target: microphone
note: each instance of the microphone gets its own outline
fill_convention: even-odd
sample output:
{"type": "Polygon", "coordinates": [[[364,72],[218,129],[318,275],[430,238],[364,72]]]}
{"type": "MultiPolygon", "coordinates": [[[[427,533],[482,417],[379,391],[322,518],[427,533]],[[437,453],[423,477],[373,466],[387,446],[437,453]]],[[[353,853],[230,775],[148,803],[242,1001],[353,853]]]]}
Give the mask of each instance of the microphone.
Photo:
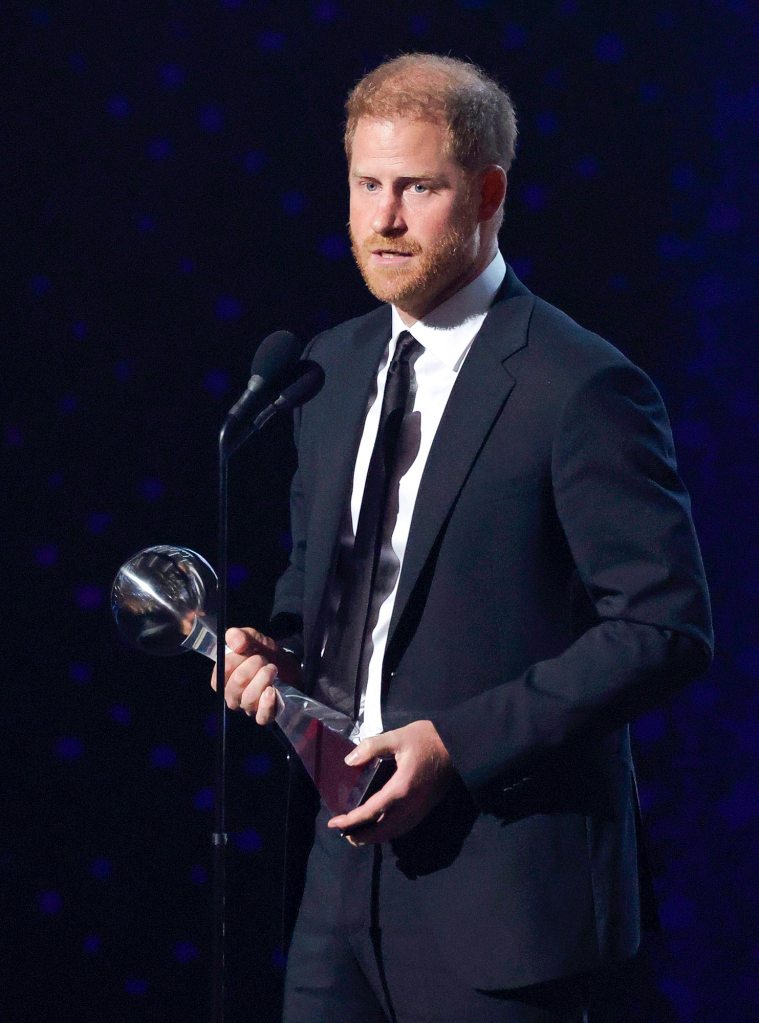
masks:
{"type": "Polygon", "coordinates": [[[229,412],[227,418],[238,422],[252,411],[258,400],[279,383],[297,364],[302,348],[301,344],[291,332],[282,330],[273,333],[265,338],[258,347],[253,357],[251,368],[251,374],[246,390],[229,412]]]}
{"type": "Polygon", "coordinates": [[[305,403],[315,396],[321,389],[324,383],[324,372],[320,364],[307,360],[302,360],[299,365],[299,375],[297,379],[280,393],[276,399],[259,413],[254,422],[253,429],[258,432],[277,412],[288,411],[305,403]]]}

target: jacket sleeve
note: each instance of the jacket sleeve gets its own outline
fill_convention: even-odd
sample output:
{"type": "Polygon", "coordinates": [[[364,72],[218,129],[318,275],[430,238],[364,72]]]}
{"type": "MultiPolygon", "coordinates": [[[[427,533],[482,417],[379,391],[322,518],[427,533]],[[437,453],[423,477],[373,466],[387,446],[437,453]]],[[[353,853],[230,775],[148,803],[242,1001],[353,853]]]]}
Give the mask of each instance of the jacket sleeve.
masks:
{"type": "MultiPolygon", "coordinates": [[[[291,484],[290,499],[290,517],[292,540],[292,547],[288,566],[276,585],[274,602],[268,633],[299,658],[302,664],[304,655],[303,618],[303,590],[305,559],[305,529],[303,495],[300,472],[297,468],[291,484]]],[[[294,415],[294,437],[297,449],[300,429],[301,409],[296,409],[294,415]]]]}
{"type": "Polygon", "coordinates": [[[711,658],[712,634],[708,596],[687,493],[677,473],[669,423],[658,393],[646,375],[626,361],[597,370],[568,396],[556,421],[551,467],[554,504],[580,579],[594,611],[586,629],[560,655],[533,664],[518,676],[433,716],[434,722],[465,784],[473,789],[490,782],[515,780],[539,767],[546,758],[613,729],[666,698],[678,687],[705,670],[711,658]]]}

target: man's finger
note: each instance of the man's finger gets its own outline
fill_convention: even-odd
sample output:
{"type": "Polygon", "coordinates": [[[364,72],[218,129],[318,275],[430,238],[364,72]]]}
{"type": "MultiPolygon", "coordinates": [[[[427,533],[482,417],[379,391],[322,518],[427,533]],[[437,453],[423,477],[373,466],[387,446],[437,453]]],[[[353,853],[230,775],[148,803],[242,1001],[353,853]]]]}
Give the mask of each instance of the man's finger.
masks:
{"type": "Polygon", "coordinates": [[[239,709],[244,691],[261,666],[252,662],[252,658],[244,658],[236,664],[231,665],[227,675],[225,686],[225,701],[231,711],[239,709]]]}
{"type": "MultiPolygon", "coordinates": [[[[225,660],[226,676],[226,681],[225,685],[228,684],[230,676],[240,664],[244,663],[245,658],[235,654],[227,653],[225,660]]],[[[211,687],[215,690],[217,686],[217,668],[214,667],[210,681],[211,687]]]]}
{"type": "Polygon", "coordinates": [[[250,715],[256,712],[262,694],[272,683],[276,676],[276,667],[272,664],[266,664],[258,667],[242,690],[240,696],[240,708],[250,715]]]}
{"type": "Polygon", "coordinates": [[[349,831],[343,830],[342,835],[352,846],[358,848],[366,845],[385,842],[397,837],[397,834],[403,831],[403,819],[397,814],[400,808],[396,805],[390,813],[383,807],[371,822],[349,831]]]}
{"type": "Polygon", "coordinates": [[[233,660],[231,669],[227,674],[227,685],[231,688],[238,688],[241,692],[258,673],[264,667],[271,663],[259,655],[255,654],[238,661],[235,657],[236,664],[233,660]]]}
{"type": "Polygon", "coordinates": [[[225,639],[228,646],[235,652],[239,654],[251,654],[261,651],[272,653],[277,653],[279,649],[278,643],[258,630],[251,627],[230,627],[225,634],[225,639]]]}
{"type": "Polygon", "coordinates": [[[230,627],[225,634],[225,639],[228,646],[236,653],[240,654],[253,653],[261,644],[258,642],[257,635],[253,629],[245,629],[237,627],[230,627]]]}
{"type": "Polygon", "coordinates": [[[368,763],[376,757],[388,756],[394,754],[396,750],[394,738],[396,732],[390,731],[362,740],[345,758],[345,763],[351,766],[358,766],[368,763]]]}
{"type": "Polygon", "coordinates": [[[368,825],[377,823],[387,815],[398,798],[393,777],[383,787],[359,807],[347,814],[335,816],[328,821],[328,827],[346,832],[350,832],[368,825]]]}
{"type": "Polygon", "coordinates": [[[259,700],[258,707],[256,714],[256,722],[260,725],[266,725],[271,723],[275,719],[277,707],[277,694],[273,687],[268,687],[262,694],[259,700]]]}
{"type": "Polygon", "coordinates": [[[389,829],[384,821],[379,822],[375,825],[369,825],[354,832],[349,834],[345,832],[344,837],[349,844],[357,848],[372,844],[378,844],[390,840],[394,835],[391,829],[389,829]]]}

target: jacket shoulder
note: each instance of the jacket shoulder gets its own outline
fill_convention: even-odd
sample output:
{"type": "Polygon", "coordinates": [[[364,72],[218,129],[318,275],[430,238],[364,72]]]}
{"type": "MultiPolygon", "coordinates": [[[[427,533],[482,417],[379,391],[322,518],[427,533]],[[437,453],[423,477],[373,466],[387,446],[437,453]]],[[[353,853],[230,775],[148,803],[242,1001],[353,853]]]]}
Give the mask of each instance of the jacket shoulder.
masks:
{"type": "Polygon", "coordinates": [[[386,320],[388,337],[391,329],[391,319],[390,306],[382,305],[361,316],[355,317],[329,328],[315,336],[308,345],[304,355],[310,358],[328,358],[332,352],[342,352],[346,341],[364,334],[380,329],[386,320]]]}
{"type": "Polygon", "coordinates": [[[610,342],[596,333],[580,325],[564,312],[542,299],[536,297],[529,329],[529,347],[537,357],[548,362],[558,362],[564,372],[581,379],[607,369],[620,368],[636,368],[629,358],[610,342]]]}

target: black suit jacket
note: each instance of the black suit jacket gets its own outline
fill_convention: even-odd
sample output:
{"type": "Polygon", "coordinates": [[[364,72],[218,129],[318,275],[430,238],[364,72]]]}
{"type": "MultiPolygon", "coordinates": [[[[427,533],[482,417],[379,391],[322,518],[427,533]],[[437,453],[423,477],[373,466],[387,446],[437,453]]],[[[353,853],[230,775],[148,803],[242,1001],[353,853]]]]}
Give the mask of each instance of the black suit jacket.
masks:
{"type": "MultiPolygon", "coordinates": [[[[412,880],[419,911],[427,914],[451,967],[477,987],[502,988],[530,984],[584,970],[633,954],[640,940],[642,902],[633,769],[626,722],[707,666],[712,642],[708,600],[687,494],[677,474],[670,430],[661,399],[649,379],[617,350],[529,292],[510,270],[459,374],[432,446],[416,502],[387,644],[383,674],[383,719],[386,730],[420,718],[434,721],[461,779],[426,820],[395,846],[398,867],[412,880]]],[[[325,388],[295,419],[299,464],[292,490],[293,553],[276,595],[274,623],[302,621],[306,688],[313,687],[323,627],[324,606],[367,404],[390,332],[390,308],[384,307],[316,337],[307,355],[325,368],[325,388]]],[[[338,685],[326,697],[348,711],[353,697],[338,685]]]]}

